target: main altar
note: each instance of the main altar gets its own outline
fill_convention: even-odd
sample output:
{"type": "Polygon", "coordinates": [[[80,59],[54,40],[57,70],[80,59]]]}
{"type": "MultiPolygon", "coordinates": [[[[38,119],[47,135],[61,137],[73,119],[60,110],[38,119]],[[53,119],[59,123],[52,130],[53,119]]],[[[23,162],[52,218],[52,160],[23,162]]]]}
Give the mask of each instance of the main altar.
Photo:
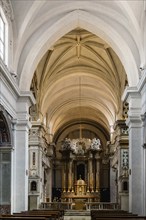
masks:
{"type": "Polygon", "coordinates": [[[60,152],[62,156],[61,161],[62,159],[62,187],[63,191],[61,197],[62,201],[71,203],[77,209],[84,209],[85,203],[90,202],[100,202],[100,162],[101,144],[100,140],[96,138],[90,139],[81,138],[79,139],[70,139],[66,138],[62,143],[61,147],[60,152]]]}

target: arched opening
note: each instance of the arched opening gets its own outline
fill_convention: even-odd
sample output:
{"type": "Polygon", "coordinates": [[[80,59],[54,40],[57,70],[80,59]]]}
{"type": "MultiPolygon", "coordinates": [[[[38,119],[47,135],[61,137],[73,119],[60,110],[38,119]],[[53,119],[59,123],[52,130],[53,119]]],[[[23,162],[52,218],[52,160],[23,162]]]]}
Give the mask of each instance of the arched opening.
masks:
{"type": "MultiPolygon", "coordinates": [[[[110,163],[109,156],[112,150],[107,147],[107,143],[113,140],[113,131],[114,123],[119,119],[124,120],[124,105],[120,99],[127,84],[127,77],[123,65],[111,47],[104,46],[108,44],[104,40],[88,31],[78,27],[73,30],[62,37],[53,45],[52,49],[46,52],[35,71],[31,86],[31,89],[37,101],[35,106],[30,111],[33,121],[42,121],[49,130],[50,134],[49,139],[56,146],[53,148],[52,185],[52,200],[67,199],[66,193],[76,193],[76,182],[81,177],[85,182],[83,186],[87,197],[92,195],[96,201],[110,202],[110,163]],[[74,149],[69,148],[74,145],[74,149]],[[100,142],[101,148],[99,146],[100,142]]],[[[45,184],[43,191],[45,199],[45,184]]],[[[42,166],[48,166],[46,163],[42,166]]],[[[50,175],[46,172],[46,176],[50,175]]]]}
{"type": "Polygon", "coordinates": [[[1,29],[0,42],[0,56],[2,60],[3,60],[6,65],[8,65],[8,22],[4,12],[1,6],[0,7],[0,25],[1,29]]]}
{"type": "Polygon", "coordinates": [[[81,179],[85,180],[85,164],[84,163],[80,163],[78,164],[77,165],[77,179],[83,178],[81,179]]]}
{"type": "Polygon", "coordinates": [[[37,185],[36,181],[32,181],[31,184],[31,191],[37,191],[37,185]]]}
{"type": "Polygon", "coordinates": [[[11,145],[10,132],[5,118],[2,112],[0,112],[0,211],[2,214],[9,213],[10,213],[11,209],[11,145]]]}
{"type": "MultiPolygon", "coordinates": [[[[142,166],[145,162],[140,145],[144,146],[145,137],[135,141],[134,133],[140,138],[143,131],[145,108],[143,95],[145,90],[143,88],[145,80],[143,71],[139,71],[140,63],[145,64],[143,33],[144,23],[143,3],[122,2],[94,1],[84,3],[84,1],[67,1],[67,7],[48,1],[30,1],[25,5],[25,1],[11,1],[16,15],[12,24],[14,28],[14,43],[9,39],[10,50],[15,64],[11,61],[10,68],[2,66],[4,73],[3,77],[8,80],[3,80],[1,88],[5,93],[2,97],[2,101],[16,123],[14,128],[14,161],[13,172],[18,171],[12,185],[14,198],[24,198],[19,207],[19,200],[14,201],[14,209],[21,209],[27,206],[27,179],[29,174],[29,184],[32,180],[37,182],[37,191],[29,192],[31,196],[36,198],[35,203],[36,207],[48,197],[51,202],[52,184],[67,198],[66,193],[71,196],[74,190],[80,174],[83,179],[79,185],[84,187],[84,192],[80,187],[78,192],[81,196],[85,193],[95,196],[96,201],[108,201],[104,192],[112,185],[116,192],[116,196],[111,192],[111,202],[128,201],[124,195],[124,190],[128,194],[127,187],[123,180],[128,182],[129,178],[131,196],[130,201],[135,210],[144,210],[143,204],[144,196],[140,201],[139,207],[135,206],[134,188],[136,188],[138,199],[145,189],[143,181],[138,187],[133,175],[138,176],[141,181],[145,176],[142,166]],[[36,105],[30,110],[32,126],[30,133],[29,145],[28,151],[28,125],[29,118],[27,114],[29,102],[27,98],[31,89],[36,99],[36,105]],[[125,101],[130,102],[129,109],[130,145],[130,157],[128,157],[128,135],[125,120],[129,107],[121,101],[122,94],[127,85],[132,86],[126,89],[125,101]],[[15,81],[11,81],[11,68],[15,70],[17,74],[15,81]],[[19,169],[19,155],[24,155],[23,164],[19,169]],[[24,180],[22,194],[15,193],[24,180]],[[27,166],[28,159],[27,154],[29,150],[30,155],[29,168],[27,166]],[[135,165],[136,158],[141,172],[137,172],[139,167],[135,165]],[[137,156],[135,159],[135,151],[137,156]]],[[[9,136],[1,127],[0,146],[5,150],[8,146],[9,136]]],[[[6,6],[6,16],[13,19],[6,6]]],[[[6,150],[1,160],[6,158],[6,150]]],[[[1,39],[2,45],[4,45],[2,37],[1,39]]]]}

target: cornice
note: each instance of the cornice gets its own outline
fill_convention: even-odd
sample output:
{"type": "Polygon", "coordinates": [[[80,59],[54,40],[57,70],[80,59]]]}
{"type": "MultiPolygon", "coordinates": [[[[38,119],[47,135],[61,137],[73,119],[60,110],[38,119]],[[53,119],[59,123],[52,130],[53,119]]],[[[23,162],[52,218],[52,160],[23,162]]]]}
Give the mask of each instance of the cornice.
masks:
{"type": "Polygon", "coordinates": [[[145,68],[142,72],[142,74],[141,78],[138,83],[137,86],[133,87],[126,87],[123,94],[122,99],[124,101],[128,101],[129,96],[130,97],[139,98],[141,95],[142,90],[144,87],[146,83],[146,70],[145,68]]]}
{"type": "Polygon", "coordinates": [[[14,78],[11,76],[9,71],[6,65],[5,65],[1,59],[0,60],[0,75],[3,76],[4,79],[5,77],[5,79],[9,85],[9,87],[10,85],[18,96],[20,92],[17,84],[14,78]],[[1,74],[2,72],[2,75],[1,74]]]}
{"type": "Polygon", "coordinates": [[[20,91],[18,86],[14,78],[11,76],[9,71],[6,65],[5,66],[1,59],[0,58],[0,74],[1,78],[3,76],[9,85],[9,87],[11,87],[15,93],[19,98],[23,98],[23,99],[27,97],[30,97],[31,103],[34,104],[35,104],[35,99],[32,93],[33,92],[27,91],[20,91]],[[2,76],[1,74],[2,72],[2,76]]]}

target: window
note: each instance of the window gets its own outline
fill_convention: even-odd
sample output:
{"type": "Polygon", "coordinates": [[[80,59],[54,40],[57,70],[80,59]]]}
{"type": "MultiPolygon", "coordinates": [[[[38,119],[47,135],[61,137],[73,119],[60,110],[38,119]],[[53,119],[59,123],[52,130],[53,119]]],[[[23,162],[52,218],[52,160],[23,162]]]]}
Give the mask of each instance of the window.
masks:
{"type": "Polygon", "coordinates": [[[0,8],[0,56],[3,61],[7,64],[8,58],[8,25],[7,20],[5,16],[1,7],[0,8]]]}

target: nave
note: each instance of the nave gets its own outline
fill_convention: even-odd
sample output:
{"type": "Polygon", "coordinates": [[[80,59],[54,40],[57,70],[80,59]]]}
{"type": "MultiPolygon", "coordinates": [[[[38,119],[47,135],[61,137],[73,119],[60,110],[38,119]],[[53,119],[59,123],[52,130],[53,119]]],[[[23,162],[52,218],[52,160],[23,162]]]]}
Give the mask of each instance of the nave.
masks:
{"type": "MultiPolygon", "coordinates": [[[[60,205],[60,210],[91,210],[106,209],[110,206],[141,216],[146,216],[146,0],[130,0],[53,0],[0,0],[0,214],[12,215],[0,218],[52,218],[53,213],[40,213],[43,216],[35,217],[41,212],[41,208],[55,210],[56,204],[60,205]]],[[[128,218],[139,218],[128,214],[128,218]]],[[[65,218],[74,218],[65,214],[65,218]]],[[[98,218],[98,215],[91,218],[98,218]]]]}

